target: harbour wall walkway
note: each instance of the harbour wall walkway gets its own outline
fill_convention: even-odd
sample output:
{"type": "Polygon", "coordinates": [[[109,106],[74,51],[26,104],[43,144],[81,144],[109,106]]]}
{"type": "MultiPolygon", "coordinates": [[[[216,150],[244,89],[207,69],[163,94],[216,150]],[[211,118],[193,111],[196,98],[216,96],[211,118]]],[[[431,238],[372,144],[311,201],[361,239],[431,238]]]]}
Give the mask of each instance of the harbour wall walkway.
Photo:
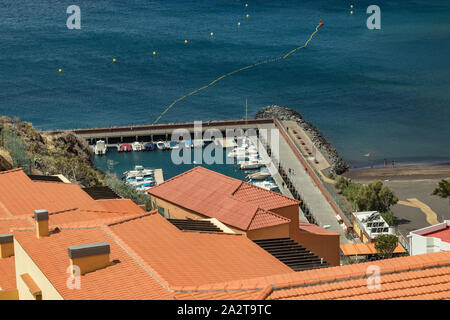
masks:
{"type": "MultiPolygon", "coordinates": [[[[130,126],[102,128],[82,129],[60,130],[45,131],[48,134],[57,134],[67,132],[73,132],[85,139],[90,145],[94,144],[99,140],[104,140],[107,144],[128,143],[137,141],[141,142],[162,140],[169,141],[173,131],[177,129],[187,129],[191,134],[194,133],[194,122],[190,123],[160,124],[152,125],[130,126]]],[[[244,129],[242,130],[255,129],[260,125],[273,123],[273,119],[253,119],[249,120],[215,121],[201,122],[202,133],[209,129],[213,129],[221,131],[224,137],[227,130],[244,129]]]]}

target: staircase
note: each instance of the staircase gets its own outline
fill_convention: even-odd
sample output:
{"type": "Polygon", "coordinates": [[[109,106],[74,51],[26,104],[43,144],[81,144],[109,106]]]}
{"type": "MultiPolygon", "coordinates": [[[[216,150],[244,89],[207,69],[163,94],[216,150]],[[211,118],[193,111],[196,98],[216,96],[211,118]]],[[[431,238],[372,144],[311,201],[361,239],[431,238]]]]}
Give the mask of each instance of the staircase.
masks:
{"type": "Polygon", "coordinates": [[[299,244],[289,238],[279,238],[275,239],[254,240],[255,243],[295,271],[299,271],[311,269],[324,268],[329,267],[327,262],[321,259],[299,244]]]}
{"type": "Polygon", "coordinates": [[[172,219],[166,219],[170,222],[178,228],[178,229],[187,231],[210,232],[222,232],[222,230],[215,225],[209,221],[204,220],[172,219]]]}

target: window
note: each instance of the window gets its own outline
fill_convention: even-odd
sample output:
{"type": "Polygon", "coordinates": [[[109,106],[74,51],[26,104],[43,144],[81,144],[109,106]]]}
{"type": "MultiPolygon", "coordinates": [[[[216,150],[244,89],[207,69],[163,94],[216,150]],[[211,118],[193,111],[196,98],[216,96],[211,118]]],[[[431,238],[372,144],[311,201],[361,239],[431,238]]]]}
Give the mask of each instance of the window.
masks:
{"type": "Polygon", "coordinates": [[[158,213],[160,213],[164,218],[164,208],[159,206],[157,207],[158,209],[158,213]]]}

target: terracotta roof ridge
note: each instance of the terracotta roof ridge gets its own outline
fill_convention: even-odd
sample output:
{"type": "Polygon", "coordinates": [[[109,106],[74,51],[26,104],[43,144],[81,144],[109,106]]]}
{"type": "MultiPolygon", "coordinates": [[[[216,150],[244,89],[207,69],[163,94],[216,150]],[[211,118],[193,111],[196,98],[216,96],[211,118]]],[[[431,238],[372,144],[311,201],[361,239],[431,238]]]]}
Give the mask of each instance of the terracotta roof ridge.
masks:
{"type": "Polygon", "coordinates": [[[269,214],[275,217],[280,220],[285,220],[286,222],[284,223],[288,223],[292,221],[290,219],[280,215],[268,210],[262,209],[264,208],[257,207],[257,209],[250,222],[248,226],[247,225],[247,229],[250,229],[250,227],[252,224],[255,218],[262,213],[267,214],[269,214]]]}
{"type": "Polygon", "coordinates": [[[110,226],[104,226],[100,227],[113,241],[133,259],[146,273],[165,289],[169,292],[171,292],[170,286],[167,280],[163,277],[154,269],[137,253],[124,241],[112,230],[110,226]]]}
{"type": "Polygon", "coordinates": [[[256,299],[257,300],[265,300],[272,294],[274,290],[274,286],[271,284],[269,285],[267,285],[256,299]]]}
{"type": "Polygon", "coordinates": [[[13,221],[24,220],[28,220],[28,215],[21,215],[21,216],[5,217],[0,217],[0,221],[13,221]]]}
{"type": "Polygon", "coordinates": [[[242,182],[242,183],[249,187],[257,188],[265,191],[272,194],[277,196],[282,197],[292,202],[299,203],[300,201],[289,197],[284,195],[284,194],[276,192],[259,187],[247,182],[243,181],[242,182]]]}
{"type": "Polygon", "coordinates": [[[19,171],[23,171],[22,168],[16,168],[12,169],[3,171],[0,171],[0,174],[7,174],[19,171]]]}
{"type": "MultiPolygon", "coordinates": [[[[215,286],[223,289],[231,287],[245,289],[258,288],[265,289],[269,284],[276,290],[286,289],[298,287],[321,285],[324,284],[359,279],[367,277],[366,267],[370,265],[375,265],[381,268],[380,276],[426,270],[444,268],[450,267],[450,251],[443,251],[441,252],[431,253],[413,256],[400,257],[368,262],[363,263],[317,269],[307,270],[297,272],[276,274],[269,276],[248,278],[244,280],[236,280],[220,282],[216,282],[215,286]],[[323,273],[322,281],[318,273],[323,273]]],[[[200,290],[201,286],[185,287],[191,291],[200,290]]]]}
{"type": "Polygon", "coordinates": [[[6,216],[14,217],[14,216],[2,202],[0,200],[0,209],[1,209],[5,212],[6,216]]]}
{"type": "Polygon", "coordinates": [[[55,215],[67,212],[79,210],[79,208],[69,208],[71,209],[67,209],[51,212],[48,213],[49,216],[54,215],[55,215]]]}
{"type": "Polygon", "coordinates": [[[194,171],[195,170],[201,166],[197,166],[182,173],[164,181],[161,183],[155,186],[148,190],[148,192],[149,194],[152,189],[154,190],[163,185],[167,184],[169,182],[176,180],[176,179],[194,171]]]}
{"type": "Polygon", "coordinates": [[[218,232],[212,231],[193,230],[179,230],[182,232],[189,233],[206,234],[216,235],[233,236],[244,236],[243,234],[237,233],[230,233],[219,231],[218,232]]]}
{"type": "Polygon", "coordinates": [[[229,179],[227,180],[237,181],[241,181],[238,179],[236,179],[217,172],[206,168],[200,165],[198,165],[193,168],[188,170],[163,182],[155,186],[148,190],[148,194],[149,193],[153,190],[156,190],[158,187],[176,179],[186,175],[189,173],[200,170],[204,170],[211,173],[222,176],[225,178],[229,179]]]}
{"type": "MultiPolygon", "coordinates": [[[[134,216],[124,217],[124,219],[114,223],[106,224],[107,226],[111,226],[128,222],[134,220],[139,219],[156,214],[157,212],[157,210],[153,210],[153,211],[142,213],[132,215],[134,216]]],[[[119,216],[118,218],[120,218],[119,216]]]]}
{"type": "MultiPolygon", "coordinates": [[[[286,290],[299,288],[303,288],[317,286],[334,283],[345,282],[355,280],[364,279],[370,276],[370,274],[366,274],[358,276],[341,279],[330,280],[317,282],[307,283],[303,282],[302,284],[289,283],[283,284],[277,286],[274,284],[270,284],[273,288],[272,292],[280,290],[286,290]]],[[[450,264],[443,265],[439,265],[413,269],[397,271],[382,273],[378,276],[387,276],[395,274],[400,274],[412,272],[423,271],[433,269],[450,267],[450,264]]],[[[390,283],[390,281],[384,283],[390,283]]],[[[450,270],[449,273],[450,275],[450,270]]],[[[425,277],[420,277],[423,278],[425,277]]]]}
{"type": "Polygon", "coordinates": [[[237,188],[231,193],[231,197],[232,195],[234,198],[235,193],[239,190],[244,183],[244,181],[241,181],[241,182],[237,188]]]}
{"type": "Polygon", "coordinates": [[[173,292],[176,293],[210,293],[231,292],[240,292],[255,291],[259,291],[264,289],[262,288],[253,288],[233,289],[198,289],[186,287],[173,287],[173,292]]]}

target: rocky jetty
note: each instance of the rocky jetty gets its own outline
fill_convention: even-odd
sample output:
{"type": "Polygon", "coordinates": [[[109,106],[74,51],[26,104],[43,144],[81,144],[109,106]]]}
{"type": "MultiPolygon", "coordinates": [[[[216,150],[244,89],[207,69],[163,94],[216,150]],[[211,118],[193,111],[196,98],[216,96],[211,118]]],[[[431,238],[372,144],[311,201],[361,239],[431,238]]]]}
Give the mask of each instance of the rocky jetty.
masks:
{"type": "Polygon", "coordinates": [[[296,111],[292,109],[279,106],[273,105],[262,108],[258,111],[255,117],[256,119],[273,118],[280,120],[296,121],[303,130],[308,134],[315,146],[324,156],[330,163],[332,172],[339,175],[347,171],[349,167],[338,154],[336,150],[329,141],[326,140],[315,126],[304,120],[302,116],[296,111]]]}

